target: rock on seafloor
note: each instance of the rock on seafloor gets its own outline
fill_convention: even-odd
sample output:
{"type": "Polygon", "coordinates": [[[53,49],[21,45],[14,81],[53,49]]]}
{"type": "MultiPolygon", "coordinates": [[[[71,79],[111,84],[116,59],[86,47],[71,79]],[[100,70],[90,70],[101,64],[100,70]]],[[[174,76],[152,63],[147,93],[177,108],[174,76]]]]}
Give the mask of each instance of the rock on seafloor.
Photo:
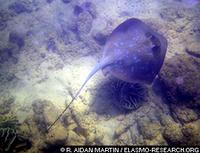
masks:
{"type": "Polygon", "coordinates": [[[198,120],[198,115],[197,111],[190,108],[188,108],[184,106],[177,106],[173,105],[174,107],[173,109],[174,113],[179,121],[182,123],[187,123],[192,122],[198,120]]]}
{"type": "Polygon", "coordinates": [[[189,123],[184,125],[182,131],[185,137],[184,139],[187,140],[186,144],[189,145],[195,145],[199,146],[200,144],[200,135],[199,131],[200,127],[200,120],[197,120],[197,121],[189,123]]]}
{"type": "Polygon", "coordinates": [[[167,140],[168,144],[178,145],[178,144],[182,143],[183,140],[184,142],[183,135],[183,134],[181,130],[181,126],[177,124],[169,124],[169,126],[168,124],[164,130],[163,135],[166,140],[167,140]]]}
{"type": "Polygon", "coordinates": [[[189,44],[188,44],[186,49],[185,50],[188,54],[197,58],[200,58],[200,42],[193,42],[189,44]]]}
{"type": "Polygon", "coordinates": [[[177,100],[177,102],[195,107],[199,107],[200,105],[200,96],[199,98],[200,92],[199,88],[200,86],[200,82],[197,80],[200,80],[200,76],[199,69],[200,63],[199,59],[189,57],[183,54],[184,55],[175,56],[171,58],[166,60],[160,75],[161,82],[163,83],[163,92],[165,92],[167,98],[169,98],[169,101],[176,103],[177,100]]]}
{"type": "Polygon", "coordinates": [[[45,134],[47,129],[50,124],[51,123],[52,123],[54,118],[56,117],[58,113],[54,107],[54,106],[50,101],[38,99],[38,100],[33,101],[32,105],[33,115],[33,120],[35,123],[39,132],[41,132],[41,134],[45,134]]]}
{"type": "Polygon", "coordinates": [[[181,127],[180,125],[176,124],[172,124],[166,127],[163,135],[168,142],[170,144],[175,145],[173,144],[180,145],[200,145],[199,130],[200,124],[199,120],[196,121],[188,123],[181,127]]]}

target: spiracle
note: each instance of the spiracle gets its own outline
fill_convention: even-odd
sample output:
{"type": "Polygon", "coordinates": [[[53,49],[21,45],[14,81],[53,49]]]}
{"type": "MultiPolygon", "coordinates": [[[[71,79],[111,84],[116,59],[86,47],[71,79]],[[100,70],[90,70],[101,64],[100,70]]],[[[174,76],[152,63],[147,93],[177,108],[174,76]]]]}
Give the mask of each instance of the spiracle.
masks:
{"type": "Polygon", "coordinates": [[[117,106],[117,107],[129,110],[135,110],[139,108],[146,100],[147,94],[147,90],[145,86],[139,83],[129,83],[119,80],[114,80],[111,85],[112,91],[112,93],[115,99],[116,99],[115,103],[117,106]]]}

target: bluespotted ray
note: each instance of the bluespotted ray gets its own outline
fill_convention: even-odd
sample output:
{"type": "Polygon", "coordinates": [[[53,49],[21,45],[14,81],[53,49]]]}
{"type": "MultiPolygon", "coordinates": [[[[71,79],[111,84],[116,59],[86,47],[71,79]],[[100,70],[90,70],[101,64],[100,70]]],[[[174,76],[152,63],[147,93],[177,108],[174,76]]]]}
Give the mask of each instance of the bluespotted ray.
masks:
{"type": "Polygon", "coordinates": [[[162,67],[167,49],[167,41],[164,36],[155,31],[149,26],[142,21],[136,18],[132,18],[125,21],[115,28],[110,35],[105,45],[103,52],[103,56],[101,60],[93,69],[89,74],[80,88],[71,101],[53,123],[47,128],[48,132],[51,128],[59,119],[74,101],[78,96],[85,85],[96,72],[103,69],[103,73],[111,75],[117,78],[126,82],[134,83],[134,82],[147,84],[151,84],[162,67]]]}

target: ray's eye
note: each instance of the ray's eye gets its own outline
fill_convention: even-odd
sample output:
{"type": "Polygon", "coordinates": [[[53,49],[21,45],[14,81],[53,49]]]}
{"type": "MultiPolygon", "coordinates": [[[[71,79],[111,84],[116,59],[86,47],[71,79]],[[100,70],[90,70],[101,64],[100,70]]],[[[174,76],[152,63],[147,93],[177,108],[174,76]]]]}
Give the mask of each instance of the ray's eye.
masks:
{"type": "Polygon", "coordinates": [[[156,46],[160,47],[160,45],[161,45],[159,40],[156,36],[152,35],[150,39],[153,45],[156,46]]]}
{"type": "Polygon", "coordinates": [[[150,39],[153,45],[152,49],[153,53],[157,53],[156,54],[160,52],[161,48],[160,49],[161,45],[160,42],[158,38],[156,36],[152,35],[152,37],[150,39]]]}
{"type": "Polygon", "coordinates": [[[158,38],[149,32],[145,33],[146,37],[149,38],[153,46],[152,49],[153,53],[159,53],[160,51],[160,42],[158,38]]]}

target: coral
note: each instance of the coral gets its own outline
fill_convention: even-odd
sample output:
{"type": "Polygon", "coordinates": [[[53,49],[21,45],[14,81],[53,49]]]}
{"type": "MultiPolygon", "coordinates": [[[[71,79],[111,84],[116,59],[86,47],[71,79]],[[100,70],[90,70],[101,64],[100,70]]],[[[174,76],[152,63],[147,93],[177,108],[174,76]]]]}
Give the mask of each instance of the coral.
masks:
{"type": "Polygon", "coordinates": [[[185,15],[183,10],[181,9],[170,8],[167,8],[163,9],[160,13],[161,18],[164,18],[162,19],[172,22],[170,21],[175,21],[176,20],[184,17],[184,15],[185,15]]]}
{"type": "Polygon", "coordinates": [[[50,130],[48,136],[47,134],[47,139],[48,143],[52,143],[53,141],[58,140],[66,142],[68,138],[68,132],[65,127],[64,128],[61,124],[57,124],[55,129],[50,130]]]}
{"type": "Polygon", "coordinates": [[[2,9],[0,13],[0,21],[5,22],[7,22],[11,17],[11,16],[8,11],[2,9]]]}
{"type": "Polygon", "coordinates": [[[0,49],[0,63],[2,63],[10,61],[16,64],[18,59],[16,57],[16,55],[17,57],[20,51],[19,47],[17,45],[13,44],[10,43],[7,47],[0,49]]]}
{"type": "Polygon", "coordinates": [[[44,113],[45,104],[46,105],[48,105],[44,102],[46,101],[42,101],[40,102],[36,101],[32,104],[34,115],[34,121],[35,121],[39,131],[42,133],[45,133],[47,129],[48,125],[46,121],[46,119],[43,113],[44,113]]]}
{"type": "Polygon", "coordinates": [[[180,125],[176,124],[170,124],[165,127],[163,134],[164,137],[167,141],[169,145],[192,145],[192,146],[196,145],[200,145],[200,135],[199,131],[200,127],[200,120],[199,120],[185,124],[182,128],[180,125]]]}
{"type": "Polygon", "coordinates": [[[129,133],[127,131],[126,133],[122,133],[119,138],[118,138],[112,143],[119,145],[131,145],[132,143],[130,139],[129,133]]]}
{"type": "Polygon", "coordinates": [[[23,47],[25,44],[24,40],[23,35],[20,34],[16,32],[11,32],[9,35],[9,42],[10,42],[17,45],[19,48],[23,47]]]}
{"type": "Polygon", "coordinates": [[[3,48],[0,52],[0,63],[8,62],[10,59],[13,59],[12,56],[15,49],[11,47],[7,48],[3,48]]]}
{"type": "Polygon", "coordinates": [[[163,133],[163,137],[167,140],[168,144],[173,145],[178,145],[178,144],[180,145],[184,139],[183,140],[184,136],[183,138],[183,133],[182,133],[180,125],[179,125],[175,123],[171,124],[170,124],[166,126],[163,133]]]}
{"type": "MultiPolygon", "coordinates": [[[[1,85],[15,84],[18,79],[14,73],[10,73],[4,72],[5,73],[1,72],[3,73],[0,72],[0,81],[1,85]]],[[[8,96],[2,96],[0,99],[0,114],[2,113],[4,114],[5,112],[5,114],[9,112],[9,111],[13,105],[14,104],[10,104],[8,103],[2,104],[5,102],[1,101],[8,96]],[[8,107],[5,107],[6,106],[8,107]]]]}
{"type": "Polygon", "coordinates": [[[116,103],[115,103],[118,107],[123,108],[130,110],[136,109],[140,107],[145,100],[146,100],[147,92],[146,88],[140,84],[136,83],[135,84],[131,83],[128,83],[120,80],[116,80],[114,79],[111,86],[112,86],[113,93],[112,93],[116,99],[116,103]]]}
{"type": "Polygon", "coordinates": [[[93,3],[89,2],[85,2],[83,3],[79,6],[80,5],[75,5],[74,8],[74,13],[77,17],[76,20],[76,24],[77,28],[76,28],[80,34],[87,34],[91,31],[92,27],[93,20],[96,16],[96,8],[93,3]]]}
{"type": "Polygon", "coordinates": [[[82,12],[84,13],[80,13],[77,19],[77,23],[78,31],[82,34],[86,34],[90,32],[92,28],[92,25],[93,19],[90,13],[86,12],[82,12]]]}
{"type": "Polygon", "coordinates": [[[51,124],[49,123],[53,122],[56,117],[58,113],[56,110],[54,105],[49,101],[45,100],[38,99],[36,100],[32,103],[32,108],[34,113],[33,116],[33,121],[37,127],[39,131],[41,134],[45,134],[47,131],[47,127],[51,124]]]}
{"type": "Polygon", "coordinates": [[[188,123],[194,121],[198,119],[198,116],[196,112],[192,109],[188,108],[184,106],[175,106],[175,108],[173,108],[174,113],[176,114],[178,119],[183,123],[188,123]]]}
{"type": "Polygon", "coordinates": [[[114,134],[113,139],[117,139],[123,134],[128,131],[128,129],[131,127],[118,126],[115,130],[114,134]]]}
{"type": "Polygon", "coordinates": [[[16,128],[17,124],[18,126],[18,121],[16,117],[16,116],[11,115],[7,114],[9,115],[0,116],[0,128],[5,128],[9,127],[12,128],[16,128]]]}
{"type": "Polygon", "coordinates": [[[28,13],[31,13],[31,9],[28,7],[27,3],[18,1],[15,2],[9,5],[9,9],[15,13],[17,14],[26,13],[24,12],[28,13]]]}
{"type": "Polygon", "coordinates": [[[96,6],[91,2],[85,2],[81,5],[84,10],[90,13],[90,15],[94,18],[96,18],[97,13],[96,10],[96,6]]]}
{"type": "Polygon", "coordinates": [[[47,43],[47,49],[48,51],[52,51],[53,52],[57,49],[55,40],[52,38],[50,38],[47,43]]]}
{"type": "Polygon", "coordinates": [[[55,0],[46,0],[47,3],[51,3],[55,0]]]}
{"type": "Polygon", "coordinates": [[[184,140],[188,140],[184,143],[187,145],[191,145],[193,146],[195,145],[199,146],[200,144],[200,120],[197,120],[197,121],[186,124],[183,126],[182,131],[184,136],[184,140]]]}
{"type": "Polygon", "coordinates": [[[80,144],[84,145],[86,140],[84,136],[80,135],[79,136],[76,132],[72,131],[70,131],[68,132],[67,141],[67,145],[80,145],[80,144]]]}
{"type": "Polygon", "coordinates": [[[87,130],[86,129],[81,127],[82,126],[78,126],[73,129],[73,130],[76,134],[81,135],[85,137],[87,136],[87,130]]]}
{"type": "Polygon", "coordinates": [[[13,102],[14,104],[15,98],[9,95],[7,96],[1,96],[0,99],[0,114],[3,115],[9,113],[11,109],[13,102]]]}
{"type": "Polygon", "coordinates": [[[94,133],[94,131],[89,133],[88,133],[87,137],[85,141],[85,145],[102,145],[103,143],[103,137],[105,136],[101,135],[99,134],[101,133],[97,134],[98,133],[95,128],[95,132],[94,133]]]}
{"type": "Polygon", "coordinates": [[[0,53],[0,63],[4,63],[4,62],[8,61],[8,60],[12,55],[12,48],[5,48],[1,50],[0,53]]]}
{"type": "Polygon", "coordinates": [[[158,136],[161,130],[161,126],[157,123],[154,123],[147,120],[138,120],[138,128],[144,139],[147,139],[152,140],[157,137],[157,134],[158,136]]]}
{"type": "Polygon", "coordinates": [[[28,125],[26,122],[22,122],[24,123],[19,126],[19,130],[21,134],[27,137],[32,137],[32,128],[29,126],[28,125]]]}
{"type": "Polygon", "coordinates": [[[62,2],[66,4],[71,2],[71,0],[62,0],[62,2]]]}
{"type": "Polygon", "coordinates": [[[161,133],[159,133],[153,138],[155,139],[148,140],[150,139],[145,139],[144,142],[145,145],[169,145],[167,143],[163,137],[161,133]]]}
{"type": "Polygon", "coordinates": [[[0,21],[0,31],[4,30],[7,26],[7,23],[1,20],[0,21]]]}
{"type": "Polygon", "coordinates": [[[78,16],[79,14],[83,12],[83,8],[78,5],[76,5],[75,4],[74,9],[73,11],[74,15],[78,16]]]}

